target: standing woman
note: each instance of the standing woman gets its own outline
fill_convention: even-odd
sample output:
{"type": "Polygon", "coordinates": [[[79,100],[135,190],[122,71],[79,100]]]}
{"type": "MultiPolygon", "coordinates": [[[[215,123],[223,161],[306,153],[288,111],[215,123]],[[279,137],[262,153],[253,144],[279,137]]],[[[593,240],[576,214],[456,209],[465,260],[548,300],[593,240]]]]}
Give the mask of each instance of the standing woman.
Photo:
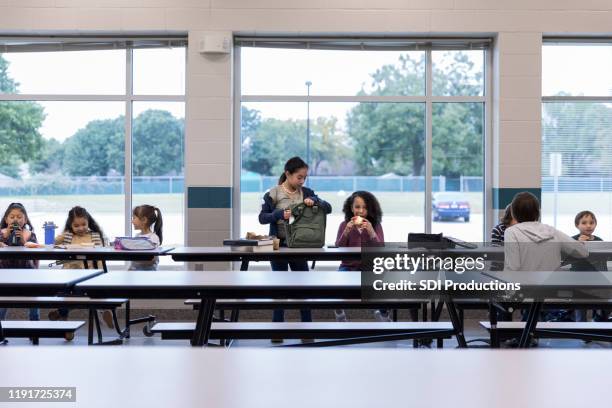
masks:
{"type": "MultiPolygon", "coordinates": [[[[269,234],[279,237],[281,246],[286,246],[286,225],[291,215],[291,205],[303,203],[308,206],[317,205],[328,214],[332,211],[331,205],[317,196],[313,190],[303,186],[307,178],[308,166],[300,157],[293,157],[286,162],[283,173],[280,177],[277,185],[264,194],[259,220],[260,224],[270,224],[269,234]]],[[[288,271],[289,267],[293,271],[308,271],[307,261],[271,261],[271,267],[273,271],[288,271]]],[[[278,309],[273,312],[273,322],[284,322],[284,310],[278,309]]],[[[312,321],[310,310],[301,310],[301,321],[306,322],[312,321]]]]}

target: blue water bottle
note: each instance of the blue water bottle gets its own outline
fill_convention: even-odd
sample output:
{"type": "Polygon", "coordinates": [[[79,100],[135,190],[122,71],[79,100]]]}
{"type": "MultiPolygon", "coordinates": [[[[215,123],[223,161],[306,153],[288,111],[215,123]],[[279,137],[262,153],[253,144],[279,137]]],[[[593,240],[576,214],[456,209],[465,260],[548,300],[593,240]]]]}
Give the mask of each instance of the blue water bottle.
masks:
{"type": "Polygon", "coordinates": [[[58,227],[52,222],[54,221],[44,222],[43,226],[45,233],[45,245],[50,245],[54,244],[55,236],[55,229],[58,227]]]}

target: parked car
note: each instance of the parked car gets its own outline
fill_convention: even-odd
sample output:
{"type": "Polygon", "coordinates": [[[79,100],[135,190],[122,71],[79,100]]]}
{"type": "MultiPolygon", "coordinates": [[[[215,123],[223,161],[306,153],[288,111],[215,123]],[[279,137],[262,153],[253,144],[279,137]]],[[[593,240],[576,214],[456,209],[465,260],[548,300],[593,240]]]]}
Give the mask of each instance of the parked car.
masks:
{"type": "Polygon", "coordinates": [[[466,197],[461,192],[438,192],[433,195],[432,209],[433,219],[435,221],[439,221],[445,219],[450,219],[463,218],[464,222],[469,222],[470,218],[470,205],[466,197]]]}

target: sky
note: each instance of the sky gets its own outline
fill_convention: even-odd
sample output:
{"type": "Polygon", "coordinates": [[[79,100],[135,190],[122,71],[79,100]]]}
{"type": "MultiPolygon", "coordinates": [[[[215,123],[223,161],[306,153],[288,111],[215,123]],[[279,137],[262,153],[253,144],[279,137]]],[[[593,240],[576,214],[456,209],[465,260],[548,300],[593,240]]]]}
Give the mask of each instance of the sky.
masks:
{"type": "MultiPolygon", "coordinates": [[[[126,86],[125,69],[125,50],[108,50],[95,52],[75,51],[68,52],[22,53],[2,54],[9,62],[8,76],[19,83],[19,94],[66,94],[81,95],[88,94],[111,95],[124,95],[126,86]]],[[[185,82],[185,50],[181,48],[175,49],[150,49],[134,51],[134,93],[142,95],[179,95],[184,92],[185,82]]],[[[71,136],[93,119],[112,119],[125,114],[125,103],[118,101],[99,102],[79,101],[39,101],[46,113],[46,118],[40,131],[44,138],[53,138],[62,141],[71,136]]],[[[184,118],[184,102],[135,102],[132,107],[135,116],[147,109],[162,109],[170,111],[176,118],[184,118]]]]}
{"type": "MultiPolygon", "coordinates": [[[[308,88],[306,82],[311,81],[310,94],[318,96],[353,96],[363,89],[369,94],[372,90],[372,74],[385,65],[397,65],[400,55],[409,55],[411,59],[418,60],[424,56],[424,51],[353,51],[266,49],[246,47],[241,50],[241,86],[243,95],[307,95],[308,88]]],[[[305,102],[278,102],[256,103],[246,103],[247,108],[260,110],[262,118],[293,119],[306,119],[308,106],[305,102]]],[[[339,119],[338,126],[344,129],[346,114],[356,103],[340,102],[317,102],[310,104],[310,117],[333,116],[339,119]]],[[[482,52],[474,51],[470,53],[477,68],[482,69],[482,52]]],[[[442,52],[434,52],[434,64],[444,64],[440,57],[442,52]]]]}
{"type": "MultiPolygon", "coordinates": [[[[243,95],[306,95],[307,91],[306,81],[311,81],[310,91],[311,95],[355,95],[360,89],[371,90],[371,74],[384,65],[397,63],[400,52],[394,51],[343,51],[340,59],[335,51],[323,50],[300,50],[243,48],[241,58],[242,67],[241,82],[243,95]]],[[[574,95],[590,95],[605,96],[612,95],[612,45],[589,46],[571,45],[545,45],[542,52],[542,94],[546,96],[565,92],[574,95]]],[[[246,106],[260,110],[263,118],[270,117],[281,119],[305,119],[307,114],[307,103],[265,102],[249,102],[246,106]]],[[[345,115],[356,103],[321,102],[310,104],[310,117],[335,115],[339,120],[339,125],[343,128],[345,115]]],[[[470,56],[477,70],[483,69],[480,51],[471,51],[470,56]]],[[[434,64],[447,65],[440,57],[444,52],[434,51],[434,64]]],[[[414,59],[420,58],[420,53],[416,51],[407,53],[414,59]]]]}

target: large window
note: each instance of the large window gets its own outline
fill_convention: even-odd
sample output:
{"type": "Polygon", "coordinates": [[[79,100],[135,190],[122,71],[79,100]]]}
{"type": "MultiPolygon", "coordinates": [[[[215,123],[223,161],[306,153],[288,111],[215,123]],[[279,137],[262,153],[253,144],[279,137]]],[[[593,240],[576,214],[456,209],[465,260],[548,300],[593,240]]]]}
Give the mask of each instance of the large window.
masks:
{"type": "Polygon", "coordinates": [[[44,221],[53,221],[63,228],[68,210],[75,205],[83,206],[95,217],[109,238],[133,234],[130,221],[132,206],[146,203],[160,207],[166,222],[164,245],[176,245],[184,243],[183,201],[184,189],[184,85],[186,56],[184,39],[138,39],[122,40],[70,38],[63,39],[0,39],[0,142],[0,194],[2,211],[11,200],[23,202],[40,237],[44,221]]]}
{"type": "Polygon", "coordinates": [[[543,46],[542,96],[542,191],[543,221],[571,235],[578,233],[574,225],[574,215],[583,210],[590,210],[596,214],[598,222],[595,234],[606,240],[612,239],[612,78],[612,41],[590,42],[547,40],[543,46]]]}
{"type": "Polygon", "coordinates": [[[405,242],[408,232],[442,232],[465,240],[482,241],[483,233],[485,105],[489,92],[486,86],[487,41],[432,42],[323,39],[293,41],[238,38],[236,48],[241,120],[236,174],[240,174],[239,226],[233,233],[243,235],[248,231],[267,232],[267,227],[259,224],[257,218],[264,192],[278,182],[285,160],[297,154],[310,164],[308,185],[333,206],[333,213],[328,218],[326,242],[334,243],[339,224],[344,218],[341,205],[354,190],[371,191],[379,199],[383,212],[383,226],[387,242],[405,242]],[[454,193],[448,203],[441,202],[440,192],[454,193]]]}

